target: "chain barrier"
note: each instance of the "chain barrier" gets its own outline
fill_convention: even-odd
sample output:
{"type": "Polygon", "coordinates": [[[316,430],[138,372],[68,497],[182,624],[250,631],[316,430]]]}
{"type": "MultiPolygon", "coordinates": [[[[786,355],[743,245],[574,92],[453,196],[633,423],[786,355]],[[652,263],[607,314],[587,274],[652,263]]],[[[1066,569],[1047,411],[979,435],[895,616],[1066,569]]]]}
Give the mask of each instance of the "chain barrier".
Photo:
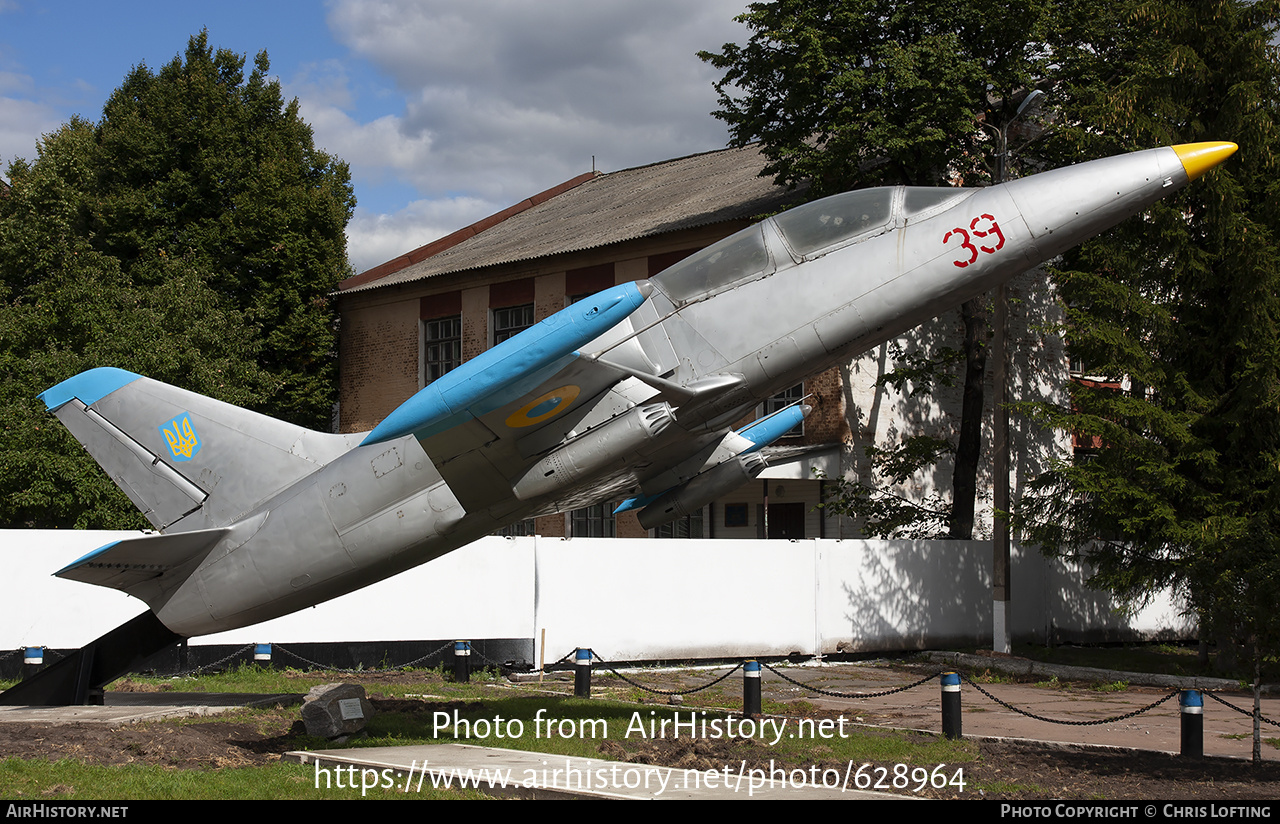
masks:
{"type": "MultiPolygon", "coordinates": [[[[1254,717],[1255,713],[1252,709],[1248,710],[1234,705],[1219,697],[1215,693],[1208,691],[1200,691],[1205,695],[1222,704],[1242,714],[1250,717],[1254,717]]],[[[1280,722],[1273,720],[1261,715],[1259,710],[1257,716],[1259,720],[1270,725],[1280,727],[1280,722]]]]}
{"type": "MultiPolygon", "coordinates": [[[[1145,706],[1128,713],[1101,719],[1086,721],[1060,720],[1032,713],[1018,708],[994,696],[971,678],[966,675],[964,679],[979,692],[987,698],[1013,712],[1042,722],[1075,726],[1092,726],[1113,723],[1135,717],[1151,710],[1178,695],[1181,690],[1174,690],[1169,694],[1145,706]]],[[[936,672],[909,684],[876,693],[843,693],[819,688],[791,678],[766,663],[761,665],[783,680],[794,685],[819,694],[831,697],[856,699],[884,697],[918,687],[942,675],[945,671],[936,672]]],[[[1268,719],[1268,723],[1276,724],[1268,719]]],[[[1251,711],[1244,714],[1252,715],[1251,711]]]]}
{"type": "Polygon", "coordinates": [[[505,662],[499,662],[492,659],[477,650],[473,647],[471,647],[472,654],[480,659],[487,664],[500,670],[509,668],[505,662]]]}
{"type": "Polygon", "coordinates": [[[373,668],[366,667],[352,668],[341,668],[312,661],[288,649],[277,644],[272,645],[273,653],[277,651],[318,670],[347,673],[352,674],[390,672],[410,668],[424,661],[440,654],[452,647],[454,642],[450,641],[435,650],[406,663],[397,666],[373,668]]]}
{"type": "MultiPolygon", "coordinates": [[[[645,686],[625,676],[610,664],[599,657],[593,650],[592,657],[621,680],[641,690],[655,694],[671,696],[692,694],[706,689],[724,680],[744,666],[741,661],[727,672],[706,684],[692,689],[667,691],[645,686]]],[[[563,661],[570,656],[566,655],[563,661]]]]}
{"type": "MultiPolygon", "coordinates": [[[[1141,715],[1178,696],[1181,691],[1176,690],[1141,708],[1116,716],[1086,721],[1055,719],[1022,710],[992,694],[967,675],[962,675],[965,681],[988,699],[1010,711],[1041,722],[1071,726],[1095,726],[1114,723],[1141,715]]],[[[864,693],[847,693],[823,689],[792,678],[765,662],[760,662],[762,666],[785,682],[823,696],[847,699],[866,699],[884,697],[913,689],[941,676],[944,671],[933,672],[914,682],[878,692],[864,693]]],[[[327,666],[310,660],[279,645],[273,645],[273,650],[297,660],[315,669],[355,674],[363,672],[386,672],[407,669],[441,654],[452,646],[454,642],[447,642],[439,648],[407,663],[392,667],[350,669],[327,666]]],[[[704,685],[685,690],[663,690],[647,686],[623,674],[592,651],[592,657],[601,666],[623,681],[640,690],[658,695],[681,696],[696,693],[719,684],[744,666],[741,662],[704,685]]],[[[174,673],[167,677],[182,677],[220,666],[253,647],[249,643],[217,661],[184,671],[174,673]]],[[[1253,718],[1254,712],[1231,704],[1212,692],[1201,690],[1203,694],[1239,713],[1253,718]]],[[[500,669],[505,668],[505,664],[489,658],[473,648],[472,653],[488,664],[500,669]]],[[[576,654],[573,650],[545,667],[544,671],[567,662],[576,654]]],[[[1280,728],[1280,722],[1258,715],[1261,721],[1280,728]]],[[[15,650],[0,656],[1,661],[22,650],[15,650]]],[[[46,649],[46,655],[54,652],[46,649]]]]}
{"type": "Polygon", "coordinates": [[[1146,706],[1131,712],[1112,717],[1088,721],[1076,721],[1055,719],[1035,714],[1019,709],[989,693],[966,674],[963,679],[989,699],[1013,712],[1042,722],[1073,726],[1092,726],[1113,723],[1135,717],[1152,709],[1166,702],[1179,694],[1181,690],[1173,690],[1169,694],[1146,706]]]}
{"type": "MultiPolygon", "coordinates": [[[[1041,722],[1071,726],[1096,726],[1130,719],[1149,711],[1179,695],[1182,690],[1175,690],[1145,706],[1121,715],[1086,721],[1054,719],[1020,709],[992,694],[967,675],[961,675],[967,683],[988,699],[1010,711],[1041,722]]],[[[782,680],[795,686],[823,696],[847,699],[867,699],[884,697],[913,689],[941,676],[944,671],[932,673],[914,682],[878,692],[860,693],[847,693],[824,689],[792,678],[762,660],[761,665],[782,680]]],[[[396,671],[411,668],[450,649],[454,642],[447,642],[438,648],[407,663],[391,667],[350,669],[324,665],[306,658],[278,644],[273,644],[273,651],[287,656],[315,669],[353,674],[396,671]]],[[[640,690],[658,695],[681,696],[696,693],[720,683],[745,666],[742,661],[704,685],[685,690],[663,690],[647,686],[625,675],[592,651],[593,660],[624,682],[640,690]]],[[[217,661],[169,674],[162,677],[184,677],[221,666],[256,646],[248,643],[217,661]]],[[[1199,690],[1202,694],[1243,715],[1253,717],[1256,712],[1232,704],[1211,691],[1199,690]]],[[[544,672],[569,661],[576,653],[576,648],[543,668],[544,672]]],[[[472,653],[489,665],[499,669],[505,668],[505,664],[489,658],[473,648],[472,653]]],[[[24,651],[25,647],[0,654],[0,662],[24,651]]],[[[1258,720],[1280,728],[1280,723],[1258,713],[1258,720]]],[[[47,647],[43,654],[60,659],[66,657],[47,647]]]]}
{"type": "Polygon", "coordinates": [[[242,646],[220,660],[189,669],[178,671],[164,675],[158,677],[184,677],[217,667],[221,666],[241,654],[254,648],[254,644],[250,643],[242,646]]]}
{"type": "Polygon", "coordinates": [[[940,676],[942,672],[933,673],[913,683],[875,693],[843,693],[826,690],[792,679],[764,662],[760,662],[762,666],[783,680],[794,685],[813,692],[830,697],[859,699],[883,697],[914,688],[940,676]]]}
{"type": "Polygon", "coordinates": [[[542,671],[545,673],[549,671],[551,667],[555,667],[568,661],[571,657],[575,655],[576,651],[575,649],[554,662],[544,667],[542,671]]]}

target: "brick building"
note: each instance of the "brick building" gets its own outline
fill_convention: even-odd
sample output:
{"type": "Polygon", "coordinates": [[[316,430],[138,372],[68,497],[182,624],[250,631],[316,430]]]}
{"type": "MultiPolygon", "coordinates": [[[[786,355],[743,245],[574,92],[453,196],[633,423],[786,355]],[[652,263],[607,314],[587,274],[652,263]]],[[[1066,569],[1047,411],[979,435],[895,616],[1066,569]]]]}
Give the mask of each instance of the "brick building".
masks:
{"type": "MultiPolygon", "coordinates": [[[[587,173],[341,283],[340,424],[342,431],[368,430],[432,379],[579,299],[612,285],[648,277],[800,198],[757,175],[765,162],[753,146],[705,153],[607,174],[587,173]]],[[[854,441],[896,438],[905,428],[946,430],[955,423],[945,396],[927,410],[874,384],[874,376],[893,366],[887,347],[881,347],[842,367],[817,374],[773,401],[776,405],[807,395],[814,409],[800,431],[768,448],[770,465],[760,478],[713,503],[698,516],[654,531],[662,537],[855,537],[856,526],[816,510],[825,490],[814,469],[830,477],[855,475],[865,461],[854,441]]],[[[599,506],[516,525],[510,531],[555,536],[645,537],[633,512],[612,517],[612,506],[599,506]]],[[[944,318],[902,345],[914,349],[954,337],[955,320],[944,318]]],[[[927,495],[950,470],[939,466],[936,478],[913,479],[904,494],[927,495]]]]}

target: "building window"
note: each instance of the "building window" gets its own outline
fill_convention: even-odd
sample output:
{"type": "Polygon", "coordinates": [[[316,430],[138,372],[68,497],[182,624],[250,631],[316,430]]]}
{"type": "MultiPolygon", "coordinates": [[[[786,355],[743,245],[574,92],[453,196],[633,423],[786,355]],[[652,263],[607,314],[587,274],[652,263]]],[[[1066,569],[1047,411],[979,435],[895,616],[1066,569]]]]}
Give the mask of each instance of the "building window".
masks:
{"type": "Polygon", "coordinates": [[[534,304],[529,304],[517,306],[492,309],[492,345],[497,345],[534,325],[534,304]]]}
{"type": "Polygon", "coordinates": [[[430,384],[461,364],[461,315],[423,321],[424,353],[423,385],[430,384]]]}
{"type": "Polygon", "coordinates": [[[570,522],[570,537],[616,537],[616,525],[615,518],[612,512],[613,507],[608,504],[597,504],[581,509],[575,510],[571,513],[570,522]]]}
{"type": "MultiPolygon", "coordinates": [[[[769,398],[762,405],[759,412],[759,417],[763,418],[797,402],[805,396],[804,384],[800,383],[769,398]]],[[[781,437],[799,437],[804,435],[804,422],[802,421],[781,437]]]]}
{"type": "Polygon", "coordinates": [[[696,513],[685,516],[654,528],[654,538],[687,538],[698,539],[704,537],[703,526],[703,510],[699,509],[696,513]]]}
{"type": "Polygon", "coordinates": [[[495,533],[496,535],[512,537],[527,536],[531,536],[535,534],[535,521],[532,519],[526,519],[511,524],[502,528],[495,533]]]}

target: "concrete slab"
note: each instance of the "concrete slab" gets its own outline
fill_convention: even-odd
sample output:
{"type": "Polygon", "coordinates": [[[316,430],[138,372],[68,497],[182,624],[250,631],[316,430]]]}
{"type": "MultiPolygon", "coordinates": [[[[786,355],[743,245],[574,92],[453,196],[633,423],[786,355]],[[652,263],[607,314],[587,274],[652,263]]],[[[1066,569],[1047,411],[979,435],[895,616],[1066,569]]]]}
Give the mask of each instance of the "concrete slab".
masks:
{"type": "Polygon", "coordinates": [[[289,752],[283,760],[314,765],[318,786],[384,786],[388,776],[394,776],[394,786],[409,794],[425,788],[466,788],[497,796],[540,799],[575,798],[630,800],[852,800],[856,799],[911,800],[904,796],[854,790],[853,775],[828,775],[828,787],[814,786],[808,774],[791,775],[780,769],[771,776],[763,771],[693,770],[457,744],[446,744],[354,749],[289,752]],[[839,789],[846,780],[851,790],[839,789]]]}
{"type": "Polygon", "coordinates": [[[304,696],[293,694],[264,695],[260,694],[212,693],[135,693],[107,692],[103,706],[65,706],[51,707],[29,706],[0,706],[0,722],[61,724],[80,723],[97,723],[113,726],[160,719],[212,715],[243,707],[274,706],[278,704],[288,706],[301,703],[304,696]]]}

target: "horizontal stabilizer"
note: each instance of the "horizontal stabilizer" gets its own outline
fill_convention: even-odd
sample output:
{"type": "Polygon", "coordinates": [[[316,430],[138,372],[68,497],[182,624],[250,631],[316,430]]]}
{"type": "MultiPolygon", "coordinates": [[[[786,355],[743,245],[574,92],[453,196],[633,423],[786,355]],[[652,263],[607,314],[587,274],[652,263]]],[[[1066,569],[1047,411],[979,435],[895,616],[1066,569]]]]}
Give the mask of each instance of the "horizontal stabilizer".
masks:
{"type": "Polygon", "coordinates": [[[55,573],[57,577],[116,589],[127,592],[144,583],[160,584],[159,579],[172,575],[179,570],[183,579],[206,556],[223,536],[230,532],[230,528],[218,528],[188,532],[147,535],[113,542],[91,552],[55,573]]]}

